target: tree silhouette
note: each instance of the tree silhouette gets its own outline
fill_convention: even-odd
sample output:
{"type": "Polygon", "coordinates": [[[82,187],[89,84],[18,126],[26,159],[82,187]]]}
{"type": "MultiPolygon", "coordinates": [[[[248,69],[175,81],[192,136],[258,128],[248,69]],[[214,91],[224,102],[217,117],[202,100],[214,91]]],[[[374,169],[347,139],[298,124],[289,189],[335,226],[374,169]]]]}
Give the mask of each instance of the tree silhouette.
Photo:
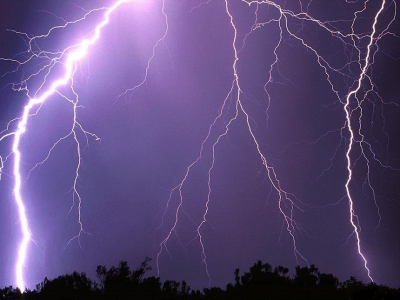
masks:
{"type": "Polygon", "coordinates": [[[22,295],[22,294],[19,288],[14,288],[11,286],[9,286],[2,289],[0,289],[0,299],[20,299],[22,295]]]}
{"type": "Polygon", "coordinates": [[[264,299],[269,298],[274,299],[287,293],[287,289],[291,283],[291,280],[286,275],[289,271],[286,267],[279,266],[274,269],[273,270],[271,265],[267,263],[263,264],[260,260],[251,267],[249,272],[245,272],[242,276],[239,276],[239,269],[236,269],[234,273],[235,277],[235,285],[229,284],[227,286],[227,292],[228,298],[235,299],[245,299],[250,293],[253,299],[264,299]]]}
{"type": "Polygon", "coordinates": [[[100,291],[104,299],[132,299],[132,297],[145,299],[146,297],[153,296],[160,291],[161,282],[160,282],[159,278],[153,277],[143,278],[147,271],[151,270],[151,266],[149,266],[150,258],[146,257],[139,267],[135,270],[131,271],[126,261],[121,261],[117,267],[112,267],[108,270],[106,266],[99,265],[96,269],[97,277],[100,282],[100,291]]]}
{"type": "Polygon", "coordinates": [[[79,273],[75,271],[71,274],[63,275],[51,280],[46,277],[41,283],[36,285],[36,291],[41,295],[41,299],[92,299],[92,291],[96,289],[96,284],[92,280],[87,277],[85,273],[79,273]]]}
{"type": "Polygon", "coordinates": [[[241,275],[239,269],[234,270],[234,283],[229,283],[225,290],[220,287],[210,287],[202,290],[191,290],[190,286],[184,281],[180,282],[172,280],[167,280],[162,283],[159,278],[154,276],[146,277],[146,273],[151,269],[150,263],[151,259],[146,257],[139,267],[132,271],[126,261],[121,261],[117,267],[113,266],[109,269],[102,265],[97,266],[96,271],[98,282],[94,282],[83,273],[75,272],[52,279],[45,278],[42,282],[36,285],[36,289],[32,291],[27,290],[22,293],[19,289],[11,286],[0,289],[0,299],[28,299],[32,300],[61,299],[79,300],[84,299],[117,299],[151,299],[176,300],[192,299],[197,300],[204,299],[211,300],[236,299],[293,300],[298,299],[377,300],[400,300],[400,290],[372,283],[366,285],[353,276],[341,283],[334,275],[322,273],[313,265],[306,267],[297,266],[293,278],[287,276],[289,270],[283,266],[273,267],[269,264],[258,261],[246,272],[241,275]]]}

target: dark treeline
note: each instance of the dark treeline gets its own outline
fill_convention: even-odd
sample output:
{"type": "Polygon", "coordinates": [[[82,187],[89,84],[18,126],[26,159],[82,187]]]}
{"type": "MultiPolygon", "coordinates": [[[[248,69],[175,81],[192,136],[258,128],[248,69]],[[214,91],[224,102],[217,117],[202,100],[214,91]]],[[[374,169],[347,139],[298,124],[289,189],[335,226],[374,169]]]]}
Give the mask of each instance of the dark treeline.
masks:
{"type": "Polygon", "coordinates": [[[341,283],[337,278],[331,274],[320,273],[318,269],[313,264],[309,267],[301,267],[297,266],[293,277],[287,276],[289,270],[281,266],[273,268],[267,263],[259,261],[252,266],[249,271],[241,275],[238,268],[234,273],[234,283],[229,283],[225,289],[218,287],[206,288],[202,290],[192,290],[185,281],[180,282],[169,280],[161,282],[159,278],[154,276],[146,277],[146,272],[152,269],[149,265],[150,259],[146,258],[138,268],[132,271],[126,261],[121,261],[117,267],[108,268],[100,265],[96,269],[97,281],[88,278],[85,273],[75,272],[52,279],[45,278],[41,283],[37,284],[35,289],[22,292],[17,288],[9,287],[0,290],[0,299],[83,299],[201,299],[282,299],[286,300],[295,299],[375,299],[400,299],[400,290],[372,283],[366,284],[353,277],[341,283]]]}

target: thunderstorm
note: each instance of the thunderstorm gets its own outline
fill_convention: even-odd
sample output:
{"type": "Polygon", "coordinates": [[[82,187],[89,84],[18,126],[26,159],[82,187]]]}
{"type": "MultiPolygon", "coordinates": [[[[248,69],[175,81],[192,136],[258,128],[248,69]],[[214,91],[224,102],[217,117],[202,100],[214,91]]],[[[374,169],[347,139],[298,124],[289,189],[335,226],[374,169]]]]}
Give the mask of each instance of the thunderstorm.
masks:
{"type": "Polygon", "coordinates": [[[257,259],[290,266],[317,264],[324,272],[333,272],[343,279],[352,274],[364,281],[394,286],[400,281],[400,223],[397,216],[400,211],[400,84],[400,27],[396,0],[358,1],[202,0],[157,0],[19,1],[3,0],[0,15],[0,198],[2,214],[0,235],[2,271],[0,285],[13,284],[22,290],[31,287],[45,276],[51,277],[74,270],[89,272],[102,263],[114,264],[120,260],[141,261],[147,254],[153,258],[154,274],[163,278],[186,279],[194,287],[226,284],[232,278],[232,269],[245,267],[257,259]]]}

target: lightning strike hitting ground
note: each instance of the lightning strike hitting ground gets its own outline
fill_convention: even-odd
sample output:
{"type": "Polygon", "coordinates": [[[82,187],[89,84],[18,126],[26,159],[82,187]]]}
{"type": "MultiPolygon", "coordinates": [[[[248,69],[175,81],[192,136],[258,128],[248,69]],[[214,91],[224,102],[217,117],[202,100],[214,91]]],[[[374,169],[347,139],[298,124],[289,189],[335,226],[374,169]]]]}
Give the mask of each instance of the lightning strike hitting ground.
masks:
{"type": "MultiPolygon", "coordinates": [[[[58,93],[57,89],[62,86],[71,83],[71,88],[73,91],[73,77],[77,68],[76,63],[86,55],[89,47],[93,45],[100,37],[100,30],[109,23],[110,14],[124,2],[128,2],[131,0],[119,0],[112,7],[108,8],[104,16],[104,20],[96,26],[94,35],[89,39],[84,39],[81,43],[74,45],[63,51],[60,58],[67,57],[65,63],[65,72],[62,78],[54,80],[49,89],[42,92],[40,97],[31,98],[28,103],[24,108],[22,116],[16,120],[18,121],[17,130],[13,133],[13,143],[12,150],[14,157],[14,164],[13,171],[15,183],[13,191],[15,200],[18,207],[20,221],[21,225],[22,239],[18,251],[15,273],[16,279],[16,286],[23,290],[26,286],[24,279],[24,269],[27,253],[28,244],[32,239],[25,208],[24,201],[21,195],[21,176],[20,172],[21,156],[19,148],[20,141],[23,134],[26,130],[28,119],[33,113],[33,109],[39,105],[42,105],[53,93],[58,93]]],[[[85,134],[89,134],[97,138],[95,134],[90,133],[83,129],[76,119],[76,110],[78,103],[78,94],[75,101],[67,99],[74,105],[73,127],[68,135],[62,138],[54,144],[54,148],[60,140],[72,135],[76,143],[78,162],[76,166],[76,173],[73,182],[73,197],[76,197],[78,202],[78,221],[80,229],[78,235],[71,239],[79,238],[84,231],[81,219],[81,198],[76,186],[81,165],[81,147],[76,135],[76,130],[79,129],[85,134]]],[[[46,38],[51,32],[60,27],[52,27],[46,35],[34,37],[29,39],[29,49],[36,38],[46,38]]],[[[29,60],[17,63],[21,64],[26,64],[29,60]]],[[[71,209],[76,204],[72,203],[71,209]]],[[[48,72],[50,73],[52,68],[50,67],[48,72]]],[[[64,27],[71,23],[66,23],[64,27]]],[[[51,153],[51,148],[49,154],[51,153]]]]}
{"type": "MultiPolygon", "coordinates": [[[[373,282],[373,279],[370,274],[370,271],[367,265],[367,260],[363,254],[361,250],[361,243],[359,233],[360,230],[359,225],[355,219],[358,219],[354,209],[354,203],[350,192],[349,185],[352,180],[352,166],[351,159],[350,155],[352,151],[353,144],[355,141],[353,129],[352,130],[351,112],[349,107],[352,96],[356,96],[357,92],[361,89],[363,79],[366,77],[366,71],[370,64],[371,47],[374,41],[374,37],[376,30],[376,26],[379,15],[381,14],[385,6],[385,0],[383,0],[381,6],[374,19],[372,32],[367,47],[367,51],[364,58],[359,62],[362,67],[355,89],[351,90],[346,99],[346,103],[344,107],[346,114],[346,121],[347,127],[350,133],[350,139],[348,148],[346,153],[348,174],[348,178],[346,184],[346,189],[347,195],[349,202],[350,222],[353,226],[357,241],[357,249],[364,262],[365,269],[367,270],[369,279],[373,282]],[[364,65],[362,66],[362,61],[364,61],[364,65]]],[[[364,153],[362,154],[367,161],[368,166],[369,164],[368,159],[366,158],[364,153]]],[[[360,133],[361,129],[361,122],[359,131],[360,136],[364,136],[360,133]]],[[[357,108],[361,108],[359,103],[357,108]]],[[[362,110],[361,112],[360,119],[362,116],[362,110]]],[[[357,98],[357,102],[360,103],[360,102],[357,98]]]]}
{"type": "MultiPolygon", "coordinates": [[[[238,123],[245,127],[246,134],[250,139],[266,178],[271,187],[271,194],[264,196],[272,199],[279,211],[282,224],[290,240],[296,264],[308,264],[311,259],[298,241],[301,232],[307,233],[297,216],[316,208],[291,192],[291,186],[285,182],[285,177],[271,159],[261,135],[251,103],[259,101],[246,90],[247,74],[243,72],[249,40],[255,39],[258,33],[268,27],[275,28],[271,58],[267,66],[267,79],[262,88],[266,122],[268,128],[274,99],[274,85],[279,84],[297,85],[281,71],[282,49],[286,44],[299,45],[310,53],[324,75],[331,96],[336,99],[336,104],[344,113],[341,127],[328,130],[312,141],[302,140],[289,144],[283,151],[297,144],[316,144],[329,135],[340,133],[340,141],[335,147],[328,167],[324,168],[319,178],[332,168],[334,158],[339,155],[340,149],[345,144],[346,180],[342,183],[345,194],[342,199],[347,199],[350,234],[355,240],[349,239],[348,243],[353,243],[368,278],[374,282],[374,265],[364,251],[360,221],[363,217],[358,211],[352,189],[355,184],[354,170],[361,162],[365,163],[364,188],[370,190],[379,220],[376,227],[381,226],[382,217],[376,189],[371,178],[373,162],[388,170],[395,172],[399,170],[380,159],[366,136],[364,102],[372,102],[371,95],[378,98],[382,105],[399,106],[394,102],[384,102],[373,81],[372,66],[380,49],[379,44],[385,36],[398,37],[389,30],[396,17],[396,1],[379,0],[380,6],[372,12],[373,21],[363,32],[358,29],[359,24],[370,12],[371,1],[365,1],[362,8],[354,11],[352,19],[326,21],[315,17],[309,12],[312,2],[298,2],[299,11],[288,9],[278,1],[238,1],[253,13],[252,22],[241,27],[240,16],[233,7],[239,4],[226,0],[220,15],[229,26],[230,52],[225,54],[233,57],[230,72],[231,83],[222,99],[214,99],[220,104],[201,142],[195,141],[200,146],[196,157],[180,171],[182,175],[176,186],[169,190],[169,196],[161,212],[153,236],[156,247],[156,263],[158,276],[162,270],[161,261],[164,251],[173,259],[169,245],[174,237],[186,252],[189,245],[197,241],[200,248],[200,258],[210,286],[213,279],[209,264],[209,252],[210,242],[204,233],[206,225],[212,226],[209,217],[215,191],[212,187],[218,160],[216,156],[222,141],[227,139],[238,123]],[[312,26],[330,37],[332,42],[341,44],[346,63],[336,64],[304,35],[303,30],[307,26],[312,26]],[[199,165],[203,166],[205,175],[202,210],[198,219],[185,209],[190,205],[188,182],[199,165]],[[181,218],[187,218],[194,229],[187,238],[181,238],[179,232],[183,224],[181,218]],[[385,22],[381,22],[383,15],[387,16],[385,22]]],[[[84,16],[73,21],[65,21],[63,25],[51,27],[45,34],[34,36],[10,29],[6,31],[26,39],[25,59],[2,57],[0,62],[16,64],[16,71],[39,57],[48,60],[37,72],[25,74],[21,82],[11,84],[14,91],[23,92],[28,100],[20,116],[10,121],[0,133],[0,143],[12,139],[12,151],[0,157],[0,181],[5,174],[5,170],[12,160],[13,196],[18,210],[21,233],[19,246],[16,250],[15,277],[16,285],[21,289],[26,288],[25,271],[28,267],[29,245],[39,233],[30,228],[25,196],[23,196],[24,183],[37,168],[48,162],[54,150],[63,140],[73,139],[76,155],[72,183],[72,203],[68,215],[75,207],[77,212],[78,233],[68,240],[66,247],[76,240],[81,247],[81,237],[85,233],[82,211],[85,202],[78,187],[83,165],[82,154],[89,137],[100,140],[101,136],[86,130],[81,124],[78,112],[81,107],[78,100],[81,96],[73,86],[79,78],[80,63],[103,37],[101,32],[112,20],[114,13],[141,1],[129,0],[119,0],[110,6],[89,10],[84,16]],[[72,106],[72,124],[68,133],[61,136],[48,151],[44,159],[36,163],[25,178],[20,175],[25,152],[20,146],[25,134],[29,132],[29,122],[56,93],[72,106]],[[34,50],[39,40],[49,39],[54,32],[84,21],[92,14],[100,12],[104,15],[88,37],[59,51],[34,50]],[[39,74],[45,74],[41,83],[36,87],[30,88],[30,81],[39,74]],[[62,76],[57,68],[62,65],[62,76]]],[[[156,39],[142,69],[143,75],[139,81],[123,88],[115,97],[114,105],[122,98],[134,102],[136,93],[145,88],[157,60],[158,49],[164,46],[171,57],[168,38],[171,30],[169,11],[175,3],[163,0],[160,4],[164,31],[156,39]]],[[[204,1],[191,7],[187,14],[209,7],[213,1],[204,1]]],[[[328,204],[337,206],[341,200],[328,204]]],[[[268,139],[267,143],[273,144],[277,141],[268,139]]]]}

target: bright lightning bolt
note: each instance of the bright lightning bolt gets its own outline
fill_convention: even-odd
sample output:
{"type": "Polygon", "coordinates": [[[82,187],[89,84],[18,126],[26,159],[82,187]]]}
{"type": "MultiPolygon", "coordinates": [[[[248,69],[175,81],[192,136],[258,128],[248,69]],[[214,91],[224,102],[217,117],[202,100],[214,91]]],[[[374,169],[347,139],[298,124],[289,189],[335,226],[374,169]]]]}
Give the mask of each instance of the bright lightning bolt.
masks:
{"type": "MultiPolygon", "coordinates": [[[[373,281],[367,260],[361,248],[360,228],[357,215],[355,214],[354,203],[350,192],[349,185],[352,180],[352,164],[350,155],[352,151],[355,140],[351,117],[351,112],[349,106],[352,96],[356,96],[362,86],[362,82],[365,78],[367,70],[370,66],[371,52],[371,47],[376,44],[375,34],[377,21],[385,6],[385,1],[383,0],[380,9],[375,13],[371,35],[356,35],[353,26],[357,19],[357,15],[363,11],[357,11],[354,15],[351,34],[343,34],[339,31],[330,29],[325,24],[305,13],[296,14],[291,11],[284,9],[274,1],[250,1],[242,0],[250,6],[255,5],[255,21],[250,32],[246,34],[238,51],[238,34],[235,21],[229,7],[230,3],[225,0],[225,11],[228,17],[233,33],[232,49],[234,53],[234,61],[232,67],[234,80],[231,89],[223,103],[218,115],[210,127],[207,136],[201,145],[200,154],[197,159],[189,165],[181,182],[175,188],[171,190],[167,205],[163,212],[162,220],[166,211],[168,210],[172,195],[176,192],[179,194],[179,204],[175,211],[175,216],[173,224],[165,238],[161,241],[157,259],[157,264],[163,249],[168,251],[167,243],[173,234],[177,235],[177,228],[179,221],[179,215],[184,212],[184,199],[182,189],[192,169],[203,157],[204,144],[210,139],[211,131],[226,109],[227,98],[233,97],[235,104],[235,115],[226,122],[224,131],[217,137],[211,148],[212,156],[208,173],[207,185],[208,189],[203,217],[196,230],[196,236],[192,239],[198,239],[201,246],[201,258],[210,282],[211,280],[207,264],[207,258],[201,230],[202,226],[207,222],[211,192],[211,173],[215,164],[215,149],[221,138],[227,135],[231,125],[242,113],[245,117],[248,133],[250,134],[267,174],[270,183],[278,195],[278,206],[285,223],[287,232],[291,237],[295,256],[298,264],[298,256],[308,264],[307,259],[300,253],[296,244],[296,230],[300,228],[293,215],[296,209],[303,211],[300,206],[304,206],[303,203],[296,204],[293,198],[297,199],[282,188],[275,169],[269,164],[261,149],[260,144],[252,128],[250,114],[246,109],[242,100],[244,93],[241,87],[238,68],[239,54],[246,44],[246,39],[256,30],[273,22],[278,23],[280,35],[274,50],[275,59],[270,66],[269,79],[264,88],[270,102],[268,89],[269,84],[273,81],[272,72],[277,67],[279,59],[277,52],[282,42],[284,30],[314,53],[319,65],[324,71],[333,93],[337,96],[340,102],[339,93],[331,79],[330,71],[341,73],[343,72],[332,67],[318,52],[303,39],[289,29],[288,18],[292,17],[315,23],[335,37],[343,41],[350,36],[353,41],[354,46],[360,54],[358,63],[361,69],[358,77],[356,87],[349,92],[343,105],[346,115],[346,124],[340,131],[341,133],[346,126],[350,134],[349,142],[346,153],[348,176],[345,186],[349,205],[350,224],[356,237],[357,249],[358,253],[364,262],[364,266],[370,280],[373,281]],[[278,11],[279,17],[265,23],[257,23],[257,8],[262,5],[269,5],[278,11]],[[356,44],[356,40],[361,40],[369,37],[366,54],[363,58],[360,50],[356,44]]],[[[360,117],[360,131],[361,129],[361,115],[360,117]]],[[[368,158],[364,155],[368,165],[368,158]]],[[[374,195],[374,190],[369,183],[374,195]]],[[[378,211],[379,215],[379,208],[376,204],[378,211]]],[[[360,109],[360,100],[358,105],[360,109]]],[[[369,178],[369,171],[367,177],[369,178]]]]}
{"type": "Polygon", "coordinates": [[[372,32],[369,38],[369,42],[367,46],[367,51],[363,60],[364,64],[362,67],[356,87],[352,90],[350,92],[346,98],[346,103],[344,107],[346,114],[346,122],[348,129],[350,133],[350,140],[348,148],[346,153],[347,163],[348,176],[345,187],[346,187],[347,196],[349,201],[350,223],[352,224],[357,241],[357,249],[359,254],[363,259],[365,268],[371,281],[374,279],[371,277],[370,270],[367,265],[368,263],[366,258],[361,250],[361,242],[359,234],[359,225],[356,219],[358,219],[357,215],[355,214],[354,203],[351,195],[349,186],[352,180],[352,164],[350,155],[352,151],[355,140],[354,133],[352,126],[350,104],[352,97],[356,98],[356,94],[361,88],[363,79],[367,76],[366,73],[368,68],[370,64],[371,54],[371,48],[373,44],[374,40],[374,36],[376,31],[376,26],[379,16],[382,12],[385,6],[385,0],[383,0],[380,8],[376,14],[374,20],[372,27],[372,32]]]}
{"type": "MultiPolygon", "coordinates": [[[[232,79],[218,110],[201,142],[197,157],[188,164],[181,178],[169,192],[169,197],[161,214],[161,221],[154,233],[167,229],[157,244],[156,262],[158,274],[160,273],[160,260],[164,250],[172,258],[168,246],[174,236],[184,249],[196,240],[199,244],[201,261],[210,284],[212,275],[208,264],[207,243],[203,230],[209,222],[209,214],[213,196],[212,181],[216,164],[216,152],[222,140],[228,137],[235,123],[242,120],[272,190],[276,195],[276,205],[290,241],[297,264],[309,263],[298,241],[298,232],[303,231],[301,223],[297,221],[296,214],[314,209],[291,193],[280,172],[268,158],[268,154],[256,129],[257,123],[245,99],[253,97],[245,89],[246,74],[241,71],[248,40],[265,27],[275,26],[278,37],[274,43],[272,58],[268,66],[268,79],[263,86],[266,102],[265,116],[268,123],[270,108],[274,101],[271,91],[278,75],[291,84],[290,79],[284,77],[279,69],[281,57],[280,51],[284,44],[294,42],[299,44],[313,55],[318,66],[322,70],[331,93],[337,100],[345,115],[342,127],[330,130],[313,142],[301,141],[305,143],[315,143],[332,133],[340,133],[341,141],[347,143],[345,152],[347,176],[344,187],[348,204],[349,222],[355,237],[357,251],[369,279],[374,282],[367,257],[363,252],[360,221],[351,187],[355,165],[359,160],[364,159],[367,170],[365,185],[372,193],[380,224],[381,220],[380,208],[376,200],[377,196],[370,178],[372,160],[382,167],[397,171],[377,158],[362,130],[363,104],[369,94],[379,95],[369,72],[374,61],[374,55],[379,51],[378,42],[386,35],[394,35],[388,30],[396,15],[384,27],[378,30],[377,26],[381,17],[390,6],[396,8],[396,2],[379,1],[380,6],[373,16],[373,23],[367,32],[357,33],[356,24],[367,9],[369,1],[365,1],[362,9],[355,12],[352,20],[336,20],[350,25],[350,31],[339,30],[333,21],[320,21],[307,11],[312,1],[305,5],[299,0],[300,13],[287,9],[277,1],[263,0],[255,1],[245,0],[239,1],[254,11],[254,21],[245,33],[241,32],[238,17],[234,10],[232,1],[225,0],[222,13],[229,28],[231,54],[233,58],[230,73],[232,79]],[[294,30],[289,23],[294,19],[302,24],[311,24],[341,43],[346,50],[347,62],[345,66],[337,67],[301,34],[301,29],[294,30]],[[189,178],[200,163],[206,168],[206,191],[200,219],[195,220],[185,209],[188,202],[185,191],[189,178]],[[193,223],[194,229],[188,243],[179,237],[179,227],[183,214],[193,223]],[[348,89],[344,95],[333,77],[340,76],[348,83],[348,89]],[[265,6],[275,15],[268,20],[261,20],[261,10],[265,6]],[[177,207],[172,208],[173,198],[176,194],[178,199],[177,207]],[[172,224],[166,225],[166,220],[172,211],[172,224]],[[361,154],[354,160],[357,145],[361,154]],[[346,68],[351,69],[347,75],[346,68]]],[[[28,118],[35,115],[52,95],[58,94],[72,106],[72,124],[68,133],[57,140],[48,151],[44,159],[37,163],[29,173],[47,161],[54,149],[62,141],[70,137],[74,142],[76,155],[71,191],[74,199],[69,212],[76,206],[79,231],[67,244],[76,239],[80,246],[80,237],[85,233],[82,218],[82,198],[78,188],[78,182],[82,165],[82,144],[79,134],[99,140],[97,135],[84,129],[78,119],[79,97],[73,87],[79,64],[100,38],[102,29],[109,24],[112,13],[128,2],[140,2],[133,0],[118,0],[112,6],[90,10],[82,18],[52,27],[45,34],[32,37],[27,34],[13,30],[9,31],[27,39],[26,58],[21,61],[15,58],[0,58],[0,61],[15,63],[20,67],[41,56],[49,60],[38,72],[31,74],[13,89],[25,93],[29,100],[20,116],[7,124],[7,128],[0,133],[0,142],[8,138],[12,138],[12,153],[0,159],[0,181],[8,159],[13,156],[13,194],[18,210],[21,234],[15,269],[16,285],[21,289],[25,289],[24,271],[33,234],[29,226],[26,203],[22,194],[23,179],[21,173],[24,153],[21,149],[21,141],[28,130],[28,118]],[[105,11],[102,19],[95,27],[91,36],[58,52],[33,51],[37,41],[48,38],[55,31],[64,29],[72,24],[84,21],[91,13],[105,11]],[[39,73],[46,74],[31,98],[27,82],[39,73]],[[63,66],[61,75],[53,79],[53,73],[59,64],[63,66]],[[66,87],[73,96],[66,96],[61,89],[66,87]]],[[[161,12],[164,19],[164,30],[154,44],[146,62],[142,79],[115,97],[117,101],[122,97],[132,101],[135,92],[145,87],[157,55],[157,51],[163,43],[169,53],[166,40],[171,29],[166,0],[162,0],[161,12]]],[[[190,14],[211,4],[212,0],[208,0],[192,7],[188,12],[190,14]]],[[[336,146],[335,157],[341,144],[336,146]]],[[[324,170],[321,175],[332,166],[332,157],[330,167],[324,170]]]]}
{"type": "MultiPolygon", "coordinates": [[[[52,95],[58,92],[57,89],[72,81],[73,76],[76,71],[76,63],[80,61],[87,53],[89,47],[96,43],[100,37],[101,29],[109,23],[110,14],[122,4],[133,0],[119,0],[105,12],[103,21],[96,26],[94,34],[90,39],[86,39],[76,45],[72,46],[62,54],[67,56],[65,63],[65,72],[63,77],[55,81],[51,84],[50,88],[43,92],[40,97],[30,99],[27,105],[24,107],[22,116],[18,120],[17,130],[13,134],[14,137],[13,142],[12,151],[14,155],[14,166],[13,171],[15,183],[13,191],[16,203],[18,208],[22,234],[23,237],[19,247],[15,273],[17,286],[22,290],[26,287],[24,279],[24,267],[27,255],[27,250],[29,243],[32,239],[25,208],[24,201],[21,195],[21,176],[20,172],[21,158],[21,153],[19,147],[22,136],[25,132],[29,117],[35,107],[42,104],[52,95]]],[[[74,118],[73,127],[70,134],[72,135],[76,143],[78,156],[78,162],[76,168],[76,173],[73,185],[73,192],[78,200],[78,221],[80,228],[77,239],[83,231],[83,227],[81,219],[81,198],[76,186],[79,175],[79,171],[81,164],[80,145],[76,135],[76,127],[78,127],[85,133],[89,133],[82,129],[76,118],[77,101],[73,103],[74,118]]],[[[30,39],[30,43],[37,38],[42,38],[48,36],[52,30],[57,27],[53,27],[47,35],[35,37],[30,39]]],[[[91,135],[96,137],[93,133],[91,135]]]]}

